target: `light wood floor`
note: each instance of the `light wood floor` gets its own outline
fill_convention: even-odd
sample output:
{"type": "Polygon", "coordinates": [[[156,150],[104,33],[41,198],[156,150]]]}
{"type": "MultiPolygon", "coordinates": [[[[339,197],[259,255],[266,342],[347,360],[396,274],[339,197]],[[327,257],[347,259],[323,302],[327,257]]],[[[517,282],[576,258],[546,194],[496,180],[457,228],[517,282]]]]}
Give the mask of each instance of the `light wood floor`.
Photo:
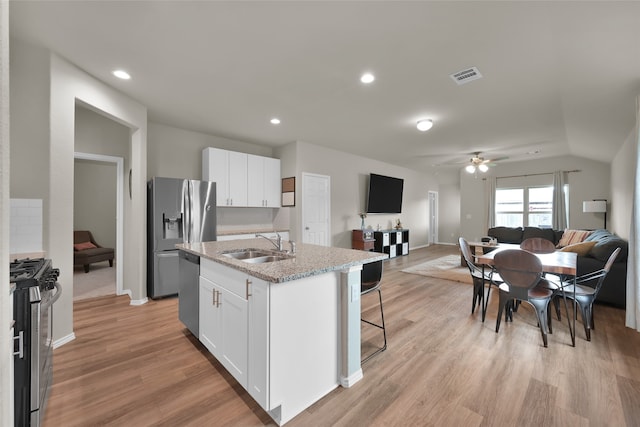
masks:
{"type": "MultiPolygon", "coordinates": [[[[502,323],[500,333],[495,333],[496,299],[492,298],[485,324],[471,312],[471,286],[399,272],[404,268],[457,251],[455,247],[436,245],[386,262],[382,289],[389,344],[388,350],[374,357],[363,367],[364,378],[350,389],[337,388],[286,425],[296,426],[640,426],[640,334],[624,327],[624,310],[599,305],[595,307],[596,328],[589,343],[579,322],[576,348],[571,347],[567,326],[555,321],[548,348],[543,347],[533,311],[525,305],[515,314],[513,323],[502,323]]],[[[54,382],[43,427],[113,425],[120,426],[253,426],[274,425],[271,419],[177,320],[177,299],[154,300],[143,306],[131,307],[127,296],[111,296],[78,302],[74,306],[76,340],[54,351],[54,382]]],[[[363,297],[363,315],[376,318],[376,294],[363,297]]],[[[365,325],[362,340],[379,339],[379,331],[365,325]]]]}

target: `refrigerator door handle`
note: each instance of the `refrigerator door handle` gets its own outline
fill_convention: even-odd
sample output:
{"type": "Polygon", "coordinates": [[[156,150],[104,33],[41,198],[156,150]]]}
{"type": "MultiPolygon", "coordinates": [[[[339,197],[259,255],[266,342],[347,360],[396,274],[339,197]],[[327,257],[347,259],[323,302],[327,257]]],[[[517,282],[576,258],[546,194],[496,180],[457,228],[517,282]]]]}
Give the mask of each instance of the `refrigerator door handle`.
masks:
{"type": "Polygon", "coordinates": [[[183,183],[183,200],[182,207],[184,218],[182,225],[183,231],[183,239],[185,243],[191,242],[191,232],[189,224],[191,224],[192,219],[191,212],[191,196],[190,181],[186,179],[183,183]]]}

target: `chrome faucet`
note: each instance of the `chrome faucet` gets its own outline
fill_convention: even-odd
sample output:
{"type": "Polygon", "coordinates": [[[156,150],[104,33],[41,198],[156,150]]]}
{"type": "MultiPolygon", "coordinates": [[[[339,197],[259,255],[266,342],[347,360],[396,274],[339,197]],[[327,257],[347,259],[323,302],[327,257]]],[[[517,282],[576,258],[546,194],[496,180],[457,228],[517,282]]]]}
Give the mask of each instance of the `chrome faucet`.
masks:
{"type": "Polygon", "coordinates": [[[276,232],[276,236],[277,236],[275,241],[272,239],[268,237],[261,234],[256,234],[255,237],[261,237],[267,240],[273,244],[277,249],[279,251],[283,251],[282,240],[282,238],[279,233],[276,232]]]}

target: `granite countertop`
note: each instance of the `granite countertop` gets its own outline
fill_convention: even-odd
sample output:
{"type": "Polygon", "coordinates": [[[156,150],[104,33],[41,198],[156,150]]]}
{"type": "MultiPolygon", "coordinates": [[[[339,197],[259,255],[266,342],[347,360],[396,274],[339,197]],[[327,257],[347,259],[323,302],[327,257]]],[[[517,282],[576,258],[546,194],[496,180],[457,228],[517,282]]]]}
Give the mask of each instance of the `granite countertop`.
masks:
{"type": "MultiPolygon", "coordinates": [[[[259,264],[252,264],[228,257],[222,254],[236,250],[252,248],[271,250],[276,248],[264,238],[254,238],[241,240],[219,241],[176,245],[177,248],[231,267],[258,278],[274,283],[281,283],[343,269],[388,258],[388,254],[333,247],[328,247],[309,244],[296,244],[296,255],[290,259],[259,264]]],[[[289,245],[285,242],[284,247],[288,249],[289,245]]]]}
{"type": "Polygon", "coordinates": [[[284,232],[288,232],[290,229],[285,229],[263,228],[253,228],[249,229],[225,230],[218,230],[216,234],[220,236],[233,235],[250,234],[265,233],[284,232]]]}

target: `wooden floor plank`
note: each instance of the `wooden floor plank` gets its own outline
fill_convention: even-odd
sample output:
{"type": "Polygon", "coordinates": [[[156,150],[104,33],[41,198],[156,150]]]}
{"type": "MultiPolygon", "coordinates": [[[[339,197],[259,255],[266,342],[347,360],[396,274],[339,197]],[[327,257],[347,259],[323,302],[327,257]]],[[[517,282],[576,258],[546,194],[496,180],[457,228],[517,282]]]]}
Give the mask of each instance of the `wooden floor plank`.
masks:
{"type": "MultiPolygon", "coordinates": [[[[389,348],[363,365],[364,378],[349,389],[339,387],[291,420],[287,426],[485,426],[508,425],[531,426],[604,425],[635,426],[640,418],[640,334],[624,327],[624,310],[599,305],[595,307],[596,329],[592,331],[592,342],[587,342],[579,320],[576,347],[572,347],[566,322],[554,322],[548,348],[544,348],[533,310],[524,304],[511,322],[502,322],[499,333],[495,332],[497,301],[495,293],[490,299],[486,322],[481,322],[479,313],[471,314],[471,285],[400,272],[405,268],[457,252],[453,246],[434,245],[385,262],[382,290],[389,348]]],[[[77,339],[54,350],[54,382],[43,427],[74,426],[272,426],[272,420],[177,319],[177,299],[163,299],[132,307],[127,296],[112,296],[80,301],[74,305],[74,331],[77,339]]],[[[363,349],[371,349],[382,343],[380,330],[363,325],[363,349]]],[[[362,298],[363,311],[374,319],[380,319],[376,293],[362,298]]]]}

